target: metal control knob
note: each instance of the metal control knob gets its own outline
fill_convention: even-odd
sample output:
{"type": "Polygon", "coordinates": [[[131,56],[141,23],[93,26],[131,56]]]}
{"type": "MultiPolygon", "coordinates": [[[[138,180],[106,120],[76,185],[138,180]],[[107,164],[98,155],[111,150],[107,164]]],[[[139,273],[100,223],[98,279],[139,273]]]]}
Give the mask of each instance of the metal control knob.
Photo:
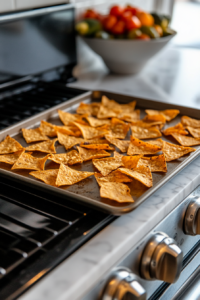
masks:
{"type": "Polygon", "coordinates": [[[200,234],[200,197],[195,197],[190,203],[187,208],[184,220],[184,230],[187,235],[191,235],[194,236],[200,234]]]}
{"type": "Polygon", "coordinates": [[[180,248],[176,244],[175,240],[174,240],[167,235],[163,233],[156,233],[149,241],[146,246],[143,252],[140,264],[140,274],[142,278],[149,280],[158,279],[169,283],[173,283],[177,281],[181,272],[182,262],[183,258],[183,254],[180,248]]]}
{"type": "Polygon", "coordinates": [[[111,276],[105,287],[101,296],[101,300],[146,300],[146,292],[137,280],[136,276],[128,269],[124,268],[123,268],[116,270],[111,276]]]}

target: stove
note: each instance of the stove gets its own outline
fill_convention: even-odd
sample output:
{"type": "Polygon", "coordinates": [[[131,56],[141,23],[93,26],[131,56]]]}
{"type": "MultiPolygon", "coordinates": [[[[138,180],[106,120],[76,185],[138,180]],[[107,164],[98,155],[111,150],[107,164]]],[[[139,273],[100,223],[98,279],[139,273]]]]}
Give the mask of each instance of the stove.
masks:
{"type": "MultiPolygon", "coordinates": [[[[61,266],[74,254],[82,251],[82,247],[103,232],[110,224],[116,224],[122,217],[118,218],[82,205],[69,198],[64,198],[43,190],[0,176],[0,300],[11,300],[20,298],[29,299],[29,291],[35,291],[41,278],[48,279],[61,266]]],[[[74,7],[70,4],[66,4],[20,12],[0,15],[0,36],[1,40],[0,57],[0,130],[2,131],[15,124],[57,105],[83,95],[86,91],[67,87],[67,83],[77,80],[72,76],[72,69],[77,64],[74,25],[74,7]]],[[[91,284],[90,290],[73,300],[122,300],[147,299],[151,300],[188,299],[199,299],[200,293],[196,292],[196,297],[192,291],[198,291],[198,280],[200,276],[199,258],[200,248],[200,188],[197,184],[193,189],[192,193],[182,198],[179,204],[168,214],[147,234],[109,269],[106,274],[100,276],[97,284],[91,284]]],[[[41,294],[40,300],[45,299],[41,294]]]]}

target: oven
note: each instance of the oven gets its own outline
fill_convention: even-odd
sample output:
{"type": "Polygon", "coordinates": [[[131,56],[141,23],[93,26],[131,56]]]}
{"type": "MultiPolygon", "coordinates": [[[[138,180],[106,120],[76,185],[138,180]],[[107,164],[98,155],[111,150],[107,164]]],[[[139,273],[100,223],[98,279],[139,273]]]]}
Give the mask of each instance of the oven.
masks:
{"type": "MultiPolygon", "coordinates": [[[[69,300],[118,300],[147,299],[151,300],[186,299],[200,299],[200,178],[199,174],[200,162],[199,157],[173,179],[132,212],[126,215],[119,217],[85,206],[68,197],[63,197],[10,178],[0,175],[0,299],[5,300],[19,299],[24,300],[46,299],[69,300]],[[163,202],[163,209],[159,201],[165,193],[170,195],[163,202]],[[190,183],[183,182],[187,177],[190,183]],[[169,193],[170,188],[174,191],[169,193]],[[80,264],[85,264],[85,268],[80,264]]],[[[24,121],[51,108],[76,98],[82,97],[88,94],[85,90],[70,88],[67,84],[76,80],[72,74],[73,67],[77,64],[76,47],[74,28],[74,7],[70,4],[49,7],[0,15],[0,131],[5,131],[11,126],[24,121]]]]}

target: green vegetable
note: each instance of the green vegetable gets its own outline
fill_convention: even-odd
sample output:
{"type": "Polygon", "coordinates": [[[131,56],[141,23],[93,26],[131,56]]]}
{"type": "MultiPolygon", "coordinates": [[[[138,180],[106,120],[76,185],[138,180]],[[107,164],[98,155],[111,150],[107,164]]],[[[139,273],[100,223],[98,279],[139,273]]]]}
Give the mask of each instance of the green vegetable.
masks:
{"type": "Polygon", "coordinates": [[[106,32],[101,30],[102,31],[98,31],[95,33],[95,37],[101,39],[107,40],[108,39],[112,39],[113,38],[110,34],[106,32]]]}
{"type": "Polygon", "coordinates": [[[150,26],[143,26],[139,29],[143,32],[142,33],[146,34],[150,36],[150,38],[155,39],[160,37],[159,33],[157,31],[154,27],[150,26]]]}
{"type": "Polygon", "coordinates": [[[169,27],[164,30],[163,31],[163,36],[168,36],[174,34],[174,31],[170,28],[169,27]]]}
{"type": "Polygon", "coordinates": [[[86,19],[77,23],[75,28],[78,33],[83,36],[93,36],[96,32],[101,30],[102,28],[101,24],[98,20],[92,19],[86,19]]]}
{"type": "Polygon", "coordinates": [[[163,30],[167,28],[169,24],[170,20],[170,17],[168,16],[156,13],[151,13],[152,17],[153,16],[155,24],[159,25],[161,26],[163,30]]]}
{"type": "Polygon", "coordinates": [[[141,36],[142,34],[141,30],[137,29],[132,29],[132,30],[128,32],[127,38],[130,39],[135,39],[141,36]]]}

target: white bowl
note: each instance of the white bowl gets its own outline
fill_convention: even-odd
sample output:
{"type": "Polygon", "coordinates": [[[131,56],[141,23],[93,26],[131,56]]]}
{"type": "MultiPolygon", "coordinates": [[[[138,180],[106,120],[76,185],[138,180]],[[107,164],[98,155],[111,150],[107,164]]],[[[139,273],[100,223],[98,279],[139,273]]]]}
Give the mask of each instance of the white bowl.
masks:
{"type": "Polygon", "coordinates": [[[99,55],[101,56],[107,66],[112,72],[122,74],[131,74],[139,72],[144,66],[147,62],[150,59],[166,46],[166,45],[176,34],[175,30],[174,33],[175,34],[164,37],[158,39],[144,40],[106,40],[95,38],[82,38],[90,48],[99,55]]]}

